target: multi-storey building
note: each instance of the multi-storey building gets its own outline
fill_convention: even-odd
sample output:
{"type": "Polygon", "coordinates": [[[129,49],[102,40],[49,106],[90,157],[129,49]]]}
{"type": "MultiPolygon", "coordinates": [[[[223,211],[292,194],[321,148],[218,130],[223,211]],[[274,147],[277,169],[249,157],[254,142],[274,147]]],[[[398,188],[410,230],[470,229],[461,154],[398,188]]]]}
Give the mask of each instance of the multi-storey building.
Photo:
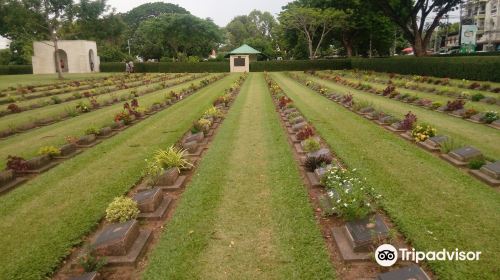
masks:
{"type": "Polygon", "coordinates": [[[478,28],[477,35],[477,46],[476,50],[481,51],[492,51],[496,50],[500,51],[500,0],[468,0],[461,6],[461,20],[462,24],[467,25],[475,24],[478,28]]]}

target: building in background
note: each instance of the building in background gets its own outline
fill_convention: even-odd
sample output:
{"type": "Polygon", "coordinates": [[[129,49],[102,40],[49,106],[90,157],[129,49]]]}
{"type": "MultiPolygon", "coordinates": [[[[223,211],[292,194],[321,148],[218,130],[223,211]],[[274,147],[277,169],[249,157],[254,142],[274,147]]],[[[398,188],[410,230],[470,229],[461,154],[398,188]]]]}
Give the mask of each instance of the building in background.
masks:
{"type": "Polygon", "coordinates": [[[98,55],[97,57],[97,47],[95,41],[77,40],[60,40],[58,43],[59,61],[56,61],[56,58],[53,43],[50,41],[34,42],[33,45],[34,55],[32,56],[33,74],[51,74],[56,72],[57,63],[60,65],[62,72],[69,73],[84,73],[99,72],[100,60],[98,55]]]}
{"type": "Polygon", "coordinates": [[[230,72],[243,72],[247,73],[250,72],[250,63],[257,60],[257,55],[262,53],[245,44],[227,54],[226,57],[230,57],[230,72]]]}
{"type": "Polygon", "coordinates": [[[477,27],[476,40],[476,51],[500,51],[500,0],[468,0],[461,6],[461,20],[462,26],[469,26],[474,25],[477,27]]]}

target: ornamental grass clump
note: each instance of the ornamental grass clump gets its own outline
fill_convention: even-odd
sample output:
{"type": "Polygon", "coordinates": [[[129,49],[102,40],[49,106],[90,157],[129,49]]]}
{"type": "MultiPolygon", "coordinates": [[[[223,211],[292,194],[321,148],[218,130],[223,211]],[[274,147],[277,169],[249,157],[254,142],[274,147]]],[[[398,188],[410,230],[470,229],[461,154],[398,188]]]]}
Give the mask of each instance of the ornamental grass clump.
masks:
{"type": "Polygon", "coordinates": [[[413,139],[417,142],[421,142],[425,141],[431,137],[435,136],[437,131],[435,128],[430,125],[426,124],[423,124],[415,126],[411,133],[413,139]]]}
{"type": "Polygon", "coordinates": [[[212,123],[209,119],[201,118],[193,123],[193,128],[192,126],[191,132],[194,133],[202,132],[206,134],[209,130],[212,124],[212,123]]]}
{"type": "Polygon", "coordinates": [[[151,160],[145,160],[147,164],[145,169],[142,174],[147,177],[150,183],[152,184],[156,183],[163,172],[169,169],[174,168],[180,173],[181,169],[188,169],[193,166],[186,158],[186,150],[179,149],[174,146],[172,146],[165,150],[157,150],[154,154],[151,160]]]}
{"type": "Polygon", "coordinates": [[[380,195],[374,195],[374,188],[369,186],[366,181],[366,179],[362,179],[356,174],[356,169],[350,170],[345,170],[338,167],[334,167],[328,171],[324,178],[324,183],[327,190],[328,196],[331,200],[331,205],[332,207],[328,212],[334,213],[341,217],[347,221],[362,219],[373,213],[374,210],[372,205],[374,200],[380,198],[380,195]]]}
{"type": "Polygon", "coordinates": [[[115,222],[122,223],[132,220],[136,218],[140,212],[138,206],[136,202],[130,198],[126,197],[116,197],[109,205],[106,210],[106,221],[113,223],[115,222]]]}

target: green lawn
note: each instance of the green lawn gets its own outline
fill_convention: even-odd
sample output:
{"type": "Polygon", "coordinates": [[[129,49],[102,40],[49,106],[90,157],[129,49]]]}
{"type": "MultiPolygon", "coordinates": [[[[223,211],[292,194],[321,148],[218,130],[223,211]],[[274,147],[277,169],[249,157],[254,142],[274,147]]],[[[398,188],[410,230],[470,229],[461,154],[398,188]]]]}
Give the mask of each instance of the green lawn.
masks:
{"type": "MultiPolygon", "coordinates": [[[[294,100],[295,104],[312,123],[338,156],[351,168],[357,168],[372,186],[382,195],[381,205],[411,244],[419,250],[427,251],[458,248],[461,250],[482,251],[481,260],[477,262],[430,262],[430,267],[440,279],[499,279],[500,244],[497,238],[500,234],[500,195],[498,191],[482,183],[442,160],[376,125],[370,121],[317,94],[306,87],[296,82],[282,73],[273,73],[272,76],[289,96],[294,100]]],[[[496,154],[500,154],[497,140],[496,154]]],[[[473,136],[477,137],[482,132],[476,132],[473,136]]]]}
{"type": "Polygon", "coordinates": [[[0,249],[0,279],[42,279],[56,268],[74,245],[80,243],[82,237],[92,230],[103,216],[105,208],[115,197],[124,193],[139,180],[144,164],[144,159],[149,158],[154,151],[161,147],[165,148],[176,142],[191,126],[193,121],[198,118],[212,103],[215,98],[223,93],[239,76],[232,75],[203,89],[198,93],[175,105],[143,121],[75,158],[69,160],[5,195],[0,197],[0,249]]]}
{"type": "MultiPolygon", "coordinates": [[[[4,140],[0,140],[0,168],[4,168],[6,164],[6,159],[8,155],[12,155],[21,156],[25,158],[30,158],[34,156],[38,153],[39,148],[51,145],[56,146],[60,146],[66,143],[65,137],[70,136],[82,136],[87,128],[94,127],[99,128],[113,123],[114,115],[123,110],[123,102],[107,107],[71,118],[54,124],[11,136],[4,140]]],[[[172,90],[176,91],[185,87],[191,83],[189,82],[148,94],[137,98],[141,106],[149,106],[158,101],[162,101],[163,96],[172,90]]],[[[194,80],[192,82],[196,83],[212,75],[194,80]]]]}
{"type": "Polygon", "coordinates": [[[334,92],[341,93],[349,93],[353,94],[355,100],[364,100],[372,103],[374,107],[385,112],[401,118],[409,111],[415,113],[418,118],[418,122],[425,122],[437,128],[438,134],[446,135],[465,145],[471,145],[479,149],[486,155],[493,158],[500,159],[500,149],[499,144],[500,134],[500,130],[488,127],[484,125],[474,123],[439,112],[437,112],[384,97],[367,93],[337,84],[334,82],[324,80],[307,75],[308,79],[321,84],[334,92]]]}
{"type": "Polygon", "coordinates": [[[250,75],[228,116],[203,160],[193,180],[187,187],[173,218],[149,259],[149,264],[144,274],[144,279],[333,279],[334,275],[320,232],[316,225],[314,215],[290,148],[277,116],[262,73],[250,75]]]}
{"type": "MultiPolygon", "coordinates": [[[[418,96],[419,98],[432,100],[434,102],[439,102],[445,105],[449,101],[455,100],[457,97],[451,97],[440,95],[433,93],[425,92],[397,87],[396,85],[396,90],[402,94],[408,94],[412,96],[418,96]]],[[[465,105],[466,110],[472,108],[480,112],[493,111],[497,111],[500,107],[495,104],[491,105],[483,102],[472,102],[469,99],[465,105]]],[[[344,77],[342,78],[351,82],[361,82],[364,84],[368,84],[377,90],[381,90],[385,89],[388,85],[373,82],[365,81],[351,77],[344,77]]],[[[493,93],[488,94],[498,97],[500,95],[493,93]]],[[[465,91],[463,88],[460,92],[465,91]]]]}
{"type": "MultiPolygon", "coordinates": [[[[86,100],[76,100],[72,101],[48,106],[15,114],[11,114],[0,118],[0,130],[3,130],[25,124],[33,122],[37,119],[51,117],[56,118],[69,109],[74,110],[79,103],[83,101],[87,103],[90,103],[86,100]]],[[[121,95],[129,96],[131,89],[125,89],[114,92],[119,99],[121,95]]],[[[155,84],[146,85],[133,89],[138,91],[148,89],[155,89],[155,84]]],[[[192,76],[187,77],[183,77],[172,80],[167,83],[176,83],[174,82],[189,80],[192,76]]],[[[144,97],[149,96],[155,95],[159,91],[155,91],[144,96],[144,97]]],[[[102,97],[97,99],[100,100],[105,96],[100,96],[102,97]]],[[[165,92],[164,90],[160,90],[160,92],[165,92]]]]}
{"type": "MultiPolygon", "coordinates": [[[[115,94],[119,99],[120,90],[116,90],[116,85],[111,85],[98,84],[95,88],[91,89],[87,89],[77,90],[66,93],[59,93],[54,95],[48,96],[40,96],[36,98],[31,99],[21,100],[14,103],[20,106],[25,108],[35,104],[50,104],[53,102],[53,98],[57,97],[63,100],[74,95],[76,93],[82,94],[82,98],[77,100],[87,102],[87,99],[83,95],[84,92],[89,92],[93,90],[97,91],[104,89],[110,89],[113,91],[111,92],[95,96],[99,102],[111,96],[111,94],[115,94]]],[[[146,79],[142,75],[138,78],[130,79],[124,78],[125,83],[129,88],[127,92],[143,86],[142,82],[146,79]]],[[[162,82],[159,78],[166,77],[174,77],[176,74],[167,75],[169,74],[155,74],[151,75],[146,77],[147,78],[151,79],[151,83],[157,84],[162,82]]],[[[0,110],[8,110],[9,103],[6,104],[0,107],[0,110]]],[[[43,93],[39,92],[34,93],[34,95],[44,95],[44,94],[53,91],[48,91],[43,93]]],[[[0,100],[5,100],[10,97],[3,97],[5,98],[0,98],[0,100]]],[[[54,91],[58,91],[61,89],[56,89],[54,91]]]]}
{"type": "MultiPolygon", "coordinates": [[[[42,85],[56,83],[62,81],[57,78],[57,74],[42,74],[38,75],[26,74],[21,75],[0,75],[0,90],[5,88],[29,85],[42,85]]],[[[63,82],[69,80],[82,80],[92,78],[97,78],[119,74],[120,73],[90,73],[88,74],[65,74],[63,82]]]]}

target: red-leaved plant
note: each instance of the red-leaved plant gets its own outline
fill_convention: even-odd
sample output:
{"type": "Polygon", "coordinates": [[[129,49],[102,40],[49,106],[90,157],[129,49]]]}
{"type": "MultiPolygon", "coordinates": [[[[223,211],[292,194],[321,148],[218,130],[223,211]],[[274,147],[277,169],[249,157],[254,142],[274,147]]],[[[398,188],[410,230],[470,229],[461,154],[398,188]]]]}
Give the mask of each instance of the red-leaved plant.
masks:
{"type": "Polygon", "coordinates": [[[289,98],[285,96],[281,96],[279,99],[279,105],[280,109],[282,109],[288,105],[288,104],[292,102],[293,101],[289,98]]]}
{"type": "Polygon", "coordinates": [[[404,120],[400,122],[399,127],[399,129],[404,130],[412,130],[417,121],[417,116],[410,111],[405,115],[405,116],[404,120]]]}
{"type": "Polygon", "coordinates": [[[447,103],[446,111],[453,111],[463,109],[466,102],[465,100],[461,99],[455,99],[457,100],[449,101],[447,103]]]}
{"type": "Polygon", "coordinates": [[[296,140],[302,141],[307,139],[315,135],[313,128],[310,126],[305,126],[298,132],[296,138],[298,139],[296,140]]]}
{"type": "Polygon", "coordinates": [[[12,103],[13,104],[9,104],[7,108],[9,110],[13,113],[20,113],[22,111],[20,107],[16,104],[12,103]]]}
{"type": "Polygon", "coordinates": [[[10,169],[17,173],[24,171],[29,169],[29,165],[27,161],[24,158],[15,156],[8,155],[7,160],[7,169],[10,169]]]}

